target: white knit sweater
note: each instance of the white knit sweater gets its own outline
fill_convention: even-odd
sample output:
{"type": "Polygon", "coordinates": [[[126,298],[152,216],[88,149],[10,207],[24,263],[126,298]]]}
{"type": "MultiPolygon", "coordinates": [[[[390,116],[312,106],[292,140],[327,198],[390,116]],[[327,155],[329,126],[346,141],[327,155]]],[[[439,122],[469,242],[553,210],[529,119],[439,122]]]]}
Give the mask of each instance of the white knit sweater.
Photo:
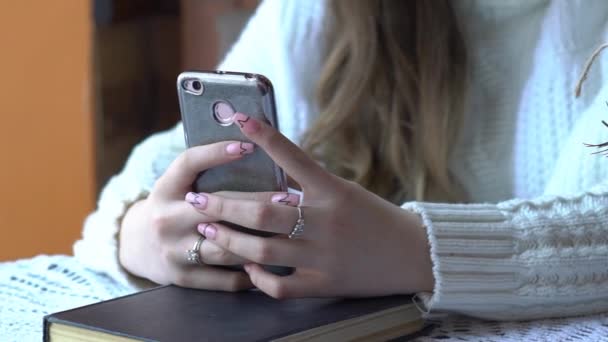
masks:
{"type": "MultiPolygon", "coordinates": [[[[522,319],[583,314],[608,310],[608,159],[595,155],[582,144],[608,141],[608,130],[600,121],[608,117],[608,55],[599,59],[593,67],[579,99],[574,99],[573,90],[584,63],[596,45],[608,39],[608,2],[603,0],[521,0],[458,0],[453,3],[468,45],[472,71],[465,131],[451,161],[451,168],[475,204],[404,203],[403,207],[421,214],[428,231],[436,285],[433,294],[419,294],[428,310],[456,312],[485,318],[522,319]]],[[[313,91],[321,66],[322,25],[324,20],[323,3],[318,1],[267,0],[260,7],[219,69],[256,72],[268,76],[276,87],[280,128],[295,142],[317,114],[313,101],[313,91]]],[[[117,261],[117,235],[120,219],[131,202],[145,196],[168,165],[185,148],[180,124],[175,129],[152,136],[135,148],[123,171],[111,179],[102,192],[98,208],[86,221],[82,239],[74,245],[75,256],[91,268],[108,274],[126,284],[143,287],[145,283],[127,274],[117,261]]]]}

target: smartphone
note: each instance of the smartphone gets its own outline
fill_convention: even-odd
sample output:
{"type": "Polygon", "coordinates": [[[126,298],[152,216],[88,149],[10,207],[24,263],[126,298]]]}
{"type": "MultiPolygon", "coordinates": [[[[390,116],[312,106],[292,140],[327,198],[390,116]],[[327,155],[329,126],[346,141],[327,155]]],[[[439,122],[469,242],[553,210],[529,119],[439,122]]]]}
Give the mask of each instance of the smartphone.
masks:
{"type": "MultiPolygon", "coordinates": [[[[242,133],[237,123],[233,121],[234,113],[241,112],[264,122],[278,130],[277,114],[272,83],[265,77],[259,74],[218,71],[188,71],[180,74],[177,79],[177,88],[186,144],[189,147],[229,140],[251,142],[242,133]]],[[[287,181],[284,173],[262,149],[256,148],[253,153],[241,159],[203,171],[198,176],[193,185],[193,191],[211,193],[220,191],[261,192],[274,191],[287,192],[287,181]]],[[[259,236],[268,237],[276,234],[251,229],[226,222],[221,222],[234,229],[259,236]]],[[[266,266],[271,272],[284,275],[291,273],[292,269],[287,267],[266,266]]]]}

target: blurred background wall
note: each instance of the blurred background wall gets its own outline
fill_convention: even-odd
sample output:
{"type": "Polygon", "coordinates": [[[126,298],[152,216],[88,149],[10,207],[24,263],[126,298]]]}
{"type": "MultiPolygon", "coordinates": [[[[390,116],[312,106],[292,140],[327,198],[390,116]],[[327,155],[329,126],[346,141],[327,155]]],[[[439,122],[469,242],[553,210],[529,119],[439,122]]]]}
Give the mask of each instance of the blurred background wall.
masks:
{"type": "Polygon", "coordinates": [[[76,0],[57,1],[18,0],[0,3],[0,180],[0,260],[33,255],[43,252],[48,253],[70,252],[68,240],[76,237],[85,213],[91,210],[94,198],[92,125],[91,96],[91,23],[89,2],[76,0]]]}
{"type": "Polygon", "coordinates": [[[71,254],[72,243],[79,238],[84,218],[93,209],[99,191],[111,176],[121,169],[132,146],[151,133],[171,127],[179,120],[179,110],[175,90],[175,78],[182,69],[213,69],[234,40],[257,5],[257,0],[76,0],[49,1],[21,0],[0,3],[0,116],[0,155],[2,159],[0,170],[0,261],[33,256],[39,254],[71,254]]]}

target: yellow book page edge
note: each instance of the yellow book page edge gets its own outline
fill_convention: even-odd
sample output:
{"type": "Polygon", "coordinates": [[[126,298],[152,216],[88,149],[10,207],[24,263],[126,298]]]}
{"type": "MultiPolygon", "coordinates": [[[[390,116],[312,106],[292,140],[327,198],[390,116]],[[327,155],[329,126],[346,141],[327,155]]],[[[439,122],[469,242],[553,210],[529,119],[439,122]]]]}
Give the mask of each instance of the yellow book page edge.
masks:
{"type": "Polygon", "coordinates": [[[138,341],[138,340],[126,337],[119,336],[94,330],[63,324],[51,323],[49,327],[49,332],[50,342],[127,342],[138,341]]]}

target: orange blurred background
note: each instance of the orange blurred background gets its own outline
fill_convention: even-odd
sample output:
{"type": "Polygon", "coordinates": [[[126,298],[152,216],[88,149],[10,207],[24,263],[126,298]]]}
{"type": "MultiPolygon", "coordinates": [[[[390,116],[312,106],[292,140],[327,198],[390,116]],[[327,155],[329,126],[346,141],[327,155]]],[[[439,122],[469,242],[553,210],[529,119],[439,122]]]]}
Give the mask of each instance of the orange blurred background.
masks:
{"type": "Polygon", "coordinates": [[[0,154],[2,161],[0,172],[0,260],[44,253],[69,253],[70,241],[78,237],[84,215],[92,209],[94,200],[91,92],[91,34],[90,5],[89,1],[51,1],[22,0],[2,2],[0,12],[0,154]]]}

